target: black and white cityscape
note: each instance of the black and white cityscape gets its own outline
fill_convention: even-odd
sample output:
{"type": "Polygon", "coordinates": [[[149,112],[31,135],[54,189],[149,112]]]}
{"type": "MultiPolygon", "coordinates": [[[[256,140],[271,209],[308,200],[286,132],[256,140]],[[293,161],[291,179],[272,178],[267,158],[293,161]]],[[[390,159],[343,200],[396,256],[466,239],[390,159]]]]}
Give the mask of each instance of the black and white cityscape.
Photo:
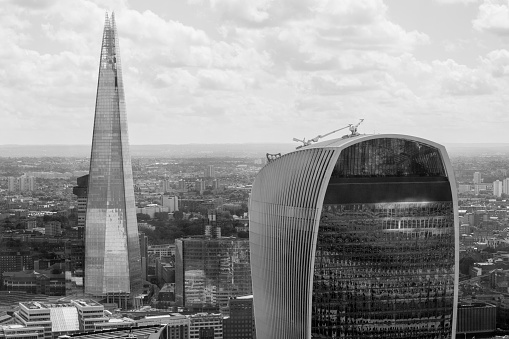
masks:
{"type": "Polygon", "coordinates": [[[390,0],[328,1],[281,1],[191,0],[179,4],[132,0],[10,1],[0,11],[0,36],[5,38],[5,52],[0,54],[0,89],[6,99],[1,105],[6,116],[0,135],[0,339],[216,339],[409,338],[424,339],[469,338],[509,338],[509,146],[504,127],[509,51],[500,47],[509,32],[509,3],[505,0],[436,0],[428,2],[390,0]]]}

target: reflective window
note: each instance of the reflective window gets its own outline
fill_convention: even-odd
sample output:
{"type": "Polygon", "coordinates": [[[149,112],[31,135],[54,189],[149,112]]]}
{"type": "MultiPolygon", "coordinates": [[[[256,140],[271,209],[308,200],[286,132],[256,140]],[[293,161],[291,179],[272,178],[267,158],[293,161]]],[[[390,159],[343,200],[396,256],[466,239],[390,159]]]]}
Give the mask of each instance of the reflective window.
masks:
{"type": "Polygon", "coordinates": [[[370,177],[405,177],[420,176],[445,177],[446,174],[439,151],[437,148],[415,141],[402,139],[386,138],[379,138],[366,141],[355,144],[343,150],[340,155],[337,163],[331,178],[370,177]]]}
{"type": "Polygon", "coordinates": [[[323,206],[319,229],[314,270],[312,316],[312,338],[450,338],[451,334],[454,291],[454,218],[452,202],[394,203],[346,204],[329,204],[323,206]]]}

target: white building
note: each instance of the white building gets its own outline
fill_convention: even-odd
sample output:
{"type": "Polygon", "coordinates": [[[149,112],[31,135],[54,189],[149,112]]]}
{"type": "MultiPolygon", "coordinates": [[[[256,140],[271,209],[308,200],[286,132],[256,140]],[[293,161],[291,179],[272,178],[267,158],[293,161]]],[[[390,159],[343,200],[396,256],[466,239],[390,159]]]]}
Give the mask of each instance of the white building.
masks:
{"type": "Polygon", "coordinates": [[[498,180],[497,180],[493,182],[493,195],[498,196],[496,197],[501,197],[501,196],[503,192],[503,185],[502,181],[498,180]]]}

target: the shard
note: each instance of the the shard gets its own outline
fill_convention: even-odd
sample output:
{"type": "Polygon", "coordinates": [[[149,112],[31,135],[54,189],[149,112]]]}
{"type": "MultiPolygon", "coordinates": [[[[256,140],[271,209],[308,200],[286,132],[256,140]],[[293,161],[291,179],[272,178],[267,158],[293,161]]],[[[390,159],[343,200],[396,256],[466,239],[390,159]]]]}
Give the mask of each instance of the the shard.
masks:
{"type": "Polygon", "coordinates": [[[119,302],[131,300],[141,292],[142,284],[141,266],[131,162],[129,149],[127,121],[118,40],[114,14],[110,18],[106,15],[101,50],[91,156],[85,234],[85,294],[119,300],[119,302]]]}

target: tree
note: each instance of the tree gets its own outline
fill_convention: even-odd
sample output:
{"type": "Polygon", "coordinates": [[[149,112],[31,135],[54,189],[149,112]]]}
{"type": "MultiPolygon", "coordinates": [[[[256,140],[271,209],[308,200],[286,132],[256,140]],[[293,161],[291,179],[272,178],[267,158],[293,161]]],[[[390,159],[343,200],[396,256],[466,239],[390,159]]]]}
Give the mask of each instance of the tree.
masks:
{"type": "Polygon", "coordinates": [[[239,231],[237,234],[238,238],[249,239],[249,232],[243,231],[239,231]]]}
{"type": "Polygon", "coordinates": [[[174,219],[177,220],[182,220],[183,218],[183,212],[181,211],[174,211],[173,214],[174,219]]]}
{"type": "Polygon", "coordinates": [[[462,258],[459,263],[459,267],[460,273],[467,275],[469,274],[469,270],[471,266],[475,263],[475,260],[473,258],[469,257],[464,257],[466,258],[462,258]]]}
{"type": "Polygon", "coordinates": [[[166,212],[155,212],[155,218],[156,218],[163,221],[167,221],[168,219],[168,213],[166,212]]]}
{"type": "Polygon", "coordinates": [[[137,213],[137,220],[138,222],[142,221],[146,221],[151,219],[150,215],[141,213],[137,213]]]}

